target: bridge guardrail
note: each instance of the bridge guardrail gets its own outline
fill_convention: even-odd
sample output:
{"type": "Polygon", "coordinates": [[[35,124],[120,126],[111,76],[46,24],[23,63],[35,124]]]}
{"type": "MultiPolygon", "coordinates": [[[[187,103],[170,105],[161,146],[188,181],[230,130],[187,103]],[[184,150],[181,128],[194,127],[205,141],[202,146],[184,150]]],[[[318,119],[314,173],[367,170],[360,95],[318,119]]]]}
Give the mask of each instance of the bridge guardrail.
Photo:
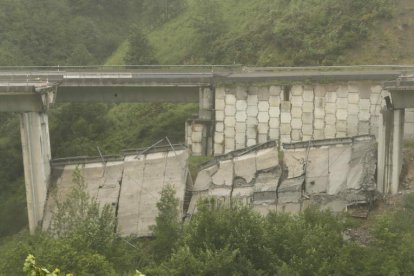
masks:
{"type": "Polygon", "coordinates": [[[8,74],[9,75],[20,75],[25,73],[30,74],[58,74],[61,72],[86,72],[90,71],[97,72],[166,72],[241,72],[268,72],[291,71],[342,71],[365,70],[414,70],[414,65],[356,65],[322,66],[285,66],[265,67],[251,66],[239,64],[234,64],[230,65],[105,65],[83,66],[62,66],[58,65],[54,66],[0,66],[0,75],[8,74]]]}
{"type": "Polygon", "coordinates": [[[199,77],[206,78],[216,77],[221,78],[232,75],[238,78],[244,77],[244,75],[251,77],[277,77],[282,78],[286,75],[291,75],[296,79],[302,77],[316,76],[328,73],[330,77],[334,77],[337,73],[339,77],[346,78],[347,72],[353,77],[366,74],[370,76],[377,74],[377,78],[383,78],[387,76],[395,77],[399,75],[414,72],[414,65],[365,65],[343,66],[318,66],[296,67],[251,67],[234,64],[232,65],[122,65],[100,66],[9,66],[0,66],[0,83],[31,83],[35,82],[50,83],[59,83],[65,79],[112,79],[136,79],[145,78],[154,79],[163,76],[169,78],[190,78],[199,77]],[[277,74],[281,76],[272,76],[277,74]]]}
{"type": "Polygon", "coordinates": [[[284,72],[307,71],[322,71],[320,72],[327,71],[355,71],[376,70],[380,71],[384,70],[414,71],[414,65],[343,65],[343,66],[340,65],[336,66],[298,66],[292,67],[294,66],[280,67],[254,67],[244,66],[242,71],[251,73],[254,72],[279,72],[284,71],[284,72]]]}
{"type": "Polygon", "coordinates": [[[52,73],[61,72],[85,72],[89,71],[100,72],[149,72],[189,72],[211,72],[236,71],[234,72],[242,71],[242,64],[234,64],[232,65],[107,65],[85,66],[59,66],[61,65],[53,66],[0,66],[0,74],[3,72],[14,72],[17,74],[21,74],[21,72],[33,73],[34,72],[48,72],[52,73]]]}

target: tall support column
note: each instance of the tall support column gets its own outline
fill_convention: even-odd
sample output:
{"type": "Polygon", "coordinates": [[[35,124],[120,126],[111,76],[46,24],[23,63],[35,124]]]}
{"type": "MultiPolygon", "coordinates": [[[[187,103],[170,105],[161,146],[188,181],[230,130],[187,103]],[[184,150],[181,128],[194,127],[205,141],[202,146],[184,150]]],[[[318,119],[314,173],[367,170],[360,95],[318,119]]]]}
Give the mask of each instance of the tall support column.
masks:
{"type": "Polygon", "coordinates": [[[199,97],[199,119],[204,122],[203,132],[202,137],[202,146],[204,155],[212,155],[213,147],[213,131],[214,97],[214,88],[200,88],[199,97]]]}
{"type": "Polygon", "coordinates": [[[403,149],[404,141],[405,123],[405,109],[401,109],[401,114],[400,137],[400,149],[399,147],[400,153],[400,161],[399,174],[401,174],[403,165],[403,149]]]}
{"type": "Polygon", "coordinates": [[[22,145],[24,168],[29,224],[30,233],[33,233],[43,218],[44,208],[46,200],[51,169],[50,165],[51,155],[48,124],[48,117],[46,113],[40,112],[28,112],[20,114],[20,126],[22,145]]]}
{"type": "Polygon", "coordinates": [[[394,115],[394,111],[389,109],[383,108],[380,114],[379,130],[378,137],[378,147],[377,180],[377,190],[381,193],[386,194],[390,193],[392,180],[392,171],[393,165],[392,161],[393,145],[394,115]]]}
{"type": "Polygon", "coordinates": [[[402,162],[401,147],[402,149],[403,117],[403,110],[399,109],[395,109],[394,112],[393,136],[392,151],[392,172],[391,193],[396,194],[398,193],[400,173],[401,173],[402,162]]]}
{"type": "Polygon", "coordinates": [[[394,118],[394,114],[393,110],[387,110],[383,114],[385,122],[385,163],[384,190],[384,194],[389,194],[391,190],[392,176],[392,159],[393,145],[392,147],[393,139],[393,130],[394,118]]]}
{"type": "Polygon", "coordinates": [[[386,114],[384,115],[385,110],[384,110],[380,112],[380,116],[378,126],[378,137],[377,168],[377,191],[381,193],[385,193],[385,182],[386,160],[386,121],[384,117],[385,116],[386,118],[386,114]]]}

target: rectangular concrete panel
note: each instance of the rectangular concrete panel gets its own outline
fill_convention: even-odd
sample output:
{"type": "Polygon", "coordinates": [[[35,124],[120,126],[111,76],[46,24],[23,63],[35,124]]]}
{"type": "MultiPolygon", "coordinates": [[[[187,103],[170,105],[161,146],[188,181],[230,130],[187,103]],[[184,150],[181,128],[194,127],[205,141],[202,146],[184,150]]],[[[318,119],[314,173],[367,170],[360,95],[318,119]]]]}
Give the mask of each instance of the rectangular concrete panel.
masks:
{"type": "Polygon", "coordinates": [[[338,192],[346,187],[347,178],[349,173],[349,162],[351,158],[351,154],[352,150],[350,146],[345,145],[341,147],[333,147],[329,149],[329,172],[328,170],[329,178],[329,184],[327,192],[329,195],[333,195],[338,193],[338,192]]]}
{"type": "Polygon", "coordinates": [[[144,158],[140,159],[135,159],[134,157],[130,157],[125,160],[124,171],[120,193],[120,199],[118,213],[118,226],[117,230],[120,235],[126,236],[138,233],[138,221],[141,198],[142,186],[144,178],[144,173],[145,165],[144,158]]]}
{"type": "Polygon", "coordinates": [[[85,184],[86,182],[87,191],[91,197],[95,199],[103,206],[107,204],[111,206],[115,209],[117,208],[120,187],[120,183],[122,179],[123,167],[123,162],[110,162],[103,164],[88,164],[84,166],[81,172],[84,178],[85,184]]]}
{"type": "Polygon", "coordinates": [[[43,229],[47,229],[52,225],[53,213],[56,209],[56,200],[62,201],[67,199],[75,184],[72,180],[74,172],[78,166],[85,183],[87,193],[102,206],[106,204],[110,205],[116,213],[117,225],[117,231],[122,236],[135,235],[139,237],[152,235],[151,227],[155,222],[158,211],[156,205],[160,198],[162,189],[168,185],[173,186],[176,192],[176,197],[179,201],[179,213],[183,215],[183,208],[188,172],[187,162],[189,154],[188,150],[178,149],[144,154],[127,156],[117,161],[72,165],[55,168],[51,191],[48,198],[45,217],[43,221],[43,229]]]}

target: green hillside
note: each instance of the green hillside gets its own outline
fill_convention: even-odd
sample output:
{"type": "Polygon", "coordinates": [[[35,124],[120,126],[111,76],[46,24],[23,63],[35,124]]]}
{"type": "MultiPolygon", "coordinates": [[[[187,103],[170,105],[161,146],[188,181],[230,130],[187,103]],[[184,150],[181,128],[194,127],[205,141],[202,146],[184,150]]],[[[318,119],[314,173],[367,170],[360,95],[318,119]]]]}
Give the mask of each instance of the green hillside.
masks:
{"type": "Polygon", "coordinates": [[[275,0],[203,1],[189,0],[185,12],[169,22],[151,31],[148,37],[159,61],[163,64],[194,64],[205,63],[228,64],[233,63],[264,66],[305,65],[373,64],[411,63],[413,55],[410,45],[413,40],[413,20],[409,13],[414,9],[414,2],[403,0],[370,0],[364,1],[350,0],[323,0],[293,1],[275,0]]]}
{"type": "MultiPolygon", "coordinates": [[[[187,0],[186,8],[181,14],[165,23],[148,31],[147,36],[157,58],[161,64],[241,64],[267,66],[309,65],[394,64],[413,64],[413,52],[410,46],[414,40],[414,27],[411,13],[414,9],[414,2],[407,0],[369,0],[365,1],[327,0],[294,1],[274,0],[207,1],[187,0]]],[[[120,63],[127,52],[125,41],[114,55],[120,63]]]]}

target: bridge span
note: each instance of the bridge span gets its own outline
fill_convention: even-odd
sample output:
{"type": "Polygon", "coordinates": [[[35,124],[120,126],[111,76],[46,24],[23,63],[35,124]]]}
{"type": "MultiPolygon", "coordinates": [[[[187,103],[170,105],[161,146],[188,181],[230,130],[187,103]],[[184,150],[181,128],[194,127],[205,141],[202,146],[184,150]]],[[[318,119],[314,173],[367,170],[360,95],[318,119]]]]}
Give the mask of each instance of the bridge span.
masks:
{"type": "Polygon", "coordinates": [[[268,68],[255,68],[228,66],[195,66],[183,67],[166,68],[158,67],[147,69],[118,69],[111,67],[38,67],[0,67],[0,112],[24,112],[41,111],[47,109],[52,101],[57,103],[70,102],[107,102],[111,103],[130,102],[162,102],[181,103],[192,102],[196,103],[200,101],[200,88],[213,89],[219,83],[234,84],[258,82],[270,82],[343,81],[371,80],[376,81],[393,80],[409,68],[394,67],[378,69],[374,67],[353,67],[349,70],[339,67],[340,70],[333,68],[315,70],[311,68],[293,68],[284,70],[268,68]],[[49,93],[49,101],[45,101],[40,95],[49,93]]]}

